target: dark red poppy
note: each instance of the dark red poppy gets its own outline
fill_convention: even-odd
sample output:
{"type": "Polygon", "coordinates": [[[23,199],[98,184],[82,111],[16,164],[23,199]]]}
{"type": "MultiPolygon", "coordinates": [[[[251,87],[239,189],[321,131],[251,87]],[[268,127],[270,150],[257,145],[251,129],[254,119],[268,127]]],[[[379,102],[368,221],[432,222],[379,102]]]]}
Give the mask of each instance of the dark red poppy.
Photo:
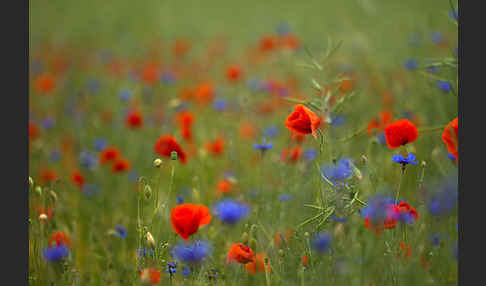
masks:
{"type": "Polygon", "coordinates": [[[401,119],[388,124],[384,130],[385,135],[388,147],[391,149],[397,148],[401,146],[405,145],[414,141],[418,138],[418,131],[414,124],[407,119],[401,119]]]}
{"type": "Polygon", "coordinates": [[[242,72],[241,68],[237,65],[230,65],[226,70],[226,76],[229,82],[236,82],[240,80],[242,77],[242,72]]]}
{"type": "Polygon", "coordinates": [[[132,110],[128,112],[126,116],[125,121],[128,127],[133,129],[140,128],[143,124],[143,118],[141,112],[137,110],[132,110]]]}
{"type": "Polygon", "coordinates": [[[121,158],[117,158],[112,164],[112,171],[115,173],[123,172],[129,170],[131,167],[131,165],[129,161],[125,159],[121,158]]]}
{"type": "Polygon", "coordinates": [[[290,130],[296,133],[301,134],[312,134],[317,139],[316,131],[319,126],[321,122],[319,117],[308,108],[301,104],[294,105],[294,110],[287,118],[285,122],[285,126],[290,130]]]}
{"type": "Polygon", "coordinates": [[[56,84],[55,77],[50,74],[46,73],[41,75],[35,80],[35,87],[37,90],[43,94],[46,94],[50,92],[55,89],[56,84]]]}
{"type": "Polygon", "coordinates": [[[106,148],[100,152],[99,159],[101,165],[102,165],[109,161],[115,161],[120,155],[119,149],[116,147],[108,147],[106,148]]]}
{"type": "Polygon", "coordinates": [[[456,117],[455,119],[448,123],[449,124],[445,127],[441,137],[443,142],[445,143],[447,150],[447,151],[455,157],[457,163],[458,157],[458,118],[456,117]]]}
{"type": "Polygon", "coordinates": [[[187,241],[190,236],[198,231],[199,227],[209,224],[211,220],[211,215],[209,209],[203,205],[198,205],[189,203],[187,204],[182,204],[178,205],[171,210],[171,222],[173,230],[182,238],[187,241]]]}
{"type": "Polygon", "coordinates": [[[74,184],[80,187],[82,187],[84,184],[84,178],[82,174],[78,171],[74,171],[71,175],[71,179],[74,184]]]}
{"type": "Polygon", "coordinates": [[[281,44],[282,46],[291,50],[295,50],[299,48],[300,44],[299,39],[296,35],[290,33],[281,37],[281,44]]]}
{"type": "Polygon", "coordinates": [[[403,215],[407,217],[407,221],[409,219],[414,221],[418,219],[420,217],[419,216],[416,210],[407,203],[402,201],[401,201],[398,206],[395,206],[397,214],[397,216],[399,216],[403,215]]]}
{"type": "Polygon", "coordinates": [[[227,257],[227,264],[231,261],[238,262],[236,263],[246,264],[255,260],[255,255],[252,249],[246,245],[234,243],[230,249],[229,249],[227,257]]]}
{"type": "Polygon", "coordinates": [[[162,156],[171,157],[171,153],[172,151],[176,151],[178,156],[182,164],[185,164],[187,159],[186,157],[186,153],[184,152],[179,144],[173,137],[169,135],[164,135],[166,136],[161,136],[156,142],[154,146],[154,148],[155,152],[162,156]]]}

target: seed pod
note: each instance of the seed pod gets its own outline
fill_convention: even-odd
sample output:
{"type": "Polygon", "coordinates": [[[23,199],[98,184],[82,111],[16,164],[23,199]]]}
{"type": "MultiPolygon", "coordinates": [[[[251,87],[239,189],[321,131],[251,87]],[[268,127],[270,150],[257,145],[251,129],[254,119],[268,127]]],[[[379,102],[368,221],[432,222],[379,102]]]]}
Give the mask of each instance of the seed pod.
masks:
{"type": "Polygon", "coordinates": [[[49,194],[53,201],[56,202],[57,202],[57,195],[52,189],[49,194]]]}
{"type": "Polygon", "coordinates": [[[151,198],[152,192],[151,187],[148,185],[146,185],[144,189],[144,195],[147,200],[149,200],[151,198]]]}
{"type": "Polygon", "coordinates": [[[40,195],[42,195],[42,188],[39,186],[38,185],[35,189],[36,192],[40,195]]]}
{"type": "Polygon", "coordinates": [[[278,253],[280,257],[284,257],[285,253],[282,249],[279,249],[278,253]]]}
{"type": "Polygon", "coordinates": [[[155,159],[153,163],[154,167],[159,168],[162,164],[162,160],[160,158],[156,158],[158,159],[155,159]]]}

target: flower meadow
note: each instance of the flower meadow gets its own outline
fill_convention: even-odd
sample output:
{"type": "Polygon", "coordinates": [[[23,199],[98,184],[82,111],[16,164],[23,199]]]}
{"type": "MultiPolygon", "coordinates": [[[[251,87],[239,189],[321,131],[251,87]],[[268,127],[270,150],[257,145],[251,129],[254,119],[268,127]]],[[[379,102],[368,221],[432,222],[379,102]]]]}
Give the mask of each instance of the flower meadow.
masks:
{"type": "Polygon", "coordinates": [[[408,285],[458,285],[458,68],[457,3],[450,1],[334,1],[235,2],[107,1],[62,1],[30,2],[29,95],[29,285],[408,285]]]}

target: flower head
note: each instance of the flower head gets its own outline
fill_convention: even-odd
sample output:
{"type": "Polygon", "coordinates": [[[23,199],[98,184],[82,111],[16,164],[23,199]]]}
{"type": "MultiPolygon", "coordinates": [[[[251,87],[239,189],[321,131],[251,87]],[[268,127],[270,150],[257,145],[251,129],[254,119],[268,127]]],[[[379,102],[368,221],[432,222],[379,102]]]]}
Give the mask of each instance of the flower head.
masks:
{"type": "Polygon", "coordinates": [[[175,274],[177,271],[177,264],[179,263],[175,262],[168,262],[166,266],[166,273],[170,274],[171,275],[175,274]]]}
{"type": "Polygon", "coordinates": [[[156,142],[154,146],[155,152],[162,156],[171,157],[171,153],[172,151],[176,151],[178,156],[179,157],[182,164],[185,164],[187,159],[185,152],[184,152],[179,144],[172,136],[168,135],[164,136],[161,136],[156,142]]]}
{"type": "Polygon", "coordinates": [[[440,80],[437,83],[438,87],[444,92],[446,92],[446,93],[451,91],[452,89],[451,85],[448,81],[444,81],[440,80]]]}
{"type": "Polygon", "coordinates": [[[255,257],[255,255],[252,249],[246,245],[234,243],[228,252],[227,258],[227,262],[228,264],[231,260],[232,261],[239,263],[244,264],[254,261],[255,257]]]}
{"type": "Polygon", "coordinates": [[[353,167],[351,159],[347,158],[340,158],[336,164],[326,164],[322,166],[322,176],[324,176],[336,185],[339,183],[344,181],[349,178],[353,175],[353,167]]]}
{"type": "Polygon", "coordinates": [[[154,285],[158,283],[160,280],[161,276],[161,272],[158,270],[154,268],[150,268],[148,269],[140,270],[140,272],[139,272],[142,282],[146,284],[150,284],[154,285]]]}
{"type": "MultiPolygon", "coordinates": [[[[266,253],[257,253],[254,260],[245,264],[245,268],[247,272],[253,275],[259,272],[265,272],[265,268],[264,259],[268,259],[266,253]]],[[[271,268],[270,265],[267,265],[266,270],[266,272],[271,272],[271,268]]]]}
{"type": "Polygon", "coordinates": [[[456,117],[455,119],[448,123],[449,124],[445,127],[441,137],[446,146],[448,152],[454,156],[457,163],[458,157],[458,118],[456,117]]]}
{"type": "Polygon", "coordinates": [[[242,204],[238,202],[231,199],[227,199],[219,202],[215,205],[214,210],[215,215],[219,217],[223,222],[231,225],[235,224],[243,218],[247,216],[249,212],[249,208],[246,204],[242,204]]]}
{"type": "Polygon", "coordinates": [[[180,261],[186,263],[191,264],[195,264],[199,263],[211,253],[212,249],[211,245],[205,241],[197,241],[192,244],[186,244],[184,243],[176,245],[171,251],[171,255],[180,261]]]}
{"type": "Polygon", "coordinates": [[[132,129],[136,129],[142,127],[143,123],[143,118],[141,112],[137,110],[130,110],[127,114],[125,118],[126,125],[130,128],[132,129]]]}
{"type": "Polygon", "coordinates": [[[301,104],[294,105],[294,110],[287,118],[285,122],[285,126],[290,130],[296,133],[301,134],[312,134],[317,139],[316,131],[319,126],[321,122],[319,117],[308,108],[301,104]]]}
{"type": "Polygon", "coordinates": [[[56,262],[68,257],[69,253],[69,251],[68,247],[64,244],[61,244],[57,246],[49,246],[48,248],[44,249],[44,257],[47,261],[52,262],[56,262]]]}
{"type": "Polygon", "coordinates": [[[396,162],[396,163],[400,164],[404,167],[409,164],[412,165],[414,165],[418,163],[419,162],[414,160],[416,160],[416,156],[412,153],[409,153],[406,158],[402,155],[400,154],[396,154],[392,157],[392,161],[396,162]]]}
{"type": "Polygon", "coordinates": [[[391,149],[397,148],[401,146],[405,145],[414,141],[418,138],[418,131],[414,124],[407,119],[401,119],[388,124],[384,130],[388,147],[391,149]]]}
{"type": "Polygon", "coordinates": [[[263,140],[261,144],[255,142],[254,145],[254,150],[259,150],[263,153],[267,150],[272,148],[273,147],[273,143],[272,142],[266,143],[266,138],[263,138],[263,140]]]}
{"type": "Polygon", "coordinates": [[[312,242],[312,245],[317,251],[322,253],[327,252],[329,251],[331,242],[331,234],[327,232],[319,232],[314,238],[312,242]]]}
{"type": "Polygon", "coordinates": [[[121,225],[117,225],[116,227],[116,231],[115,234],[119,237],[123,239],[127,237],[127,233],[126,229],[122,226],[121,225]]]}
{"type": "Polygon", "coordinates": [[[416,70],[418,67],[418,61],[416,59],[410,58],[412,59],[408,59],[405,63],[405,65],[404,65],[406,69],[411,70],[416,70]]]}
{"type": "Polygon", "coordinates": [[[187,203],[189,204],[181,204],[174,207],[171,211],[171,222],[173,230],[182,238],[187,241],[189,236],[190,236],[198,231],[199,227],[209,224],[211,220],[211,216],[209,210],[206,206],[193,204],[187,203]]]}

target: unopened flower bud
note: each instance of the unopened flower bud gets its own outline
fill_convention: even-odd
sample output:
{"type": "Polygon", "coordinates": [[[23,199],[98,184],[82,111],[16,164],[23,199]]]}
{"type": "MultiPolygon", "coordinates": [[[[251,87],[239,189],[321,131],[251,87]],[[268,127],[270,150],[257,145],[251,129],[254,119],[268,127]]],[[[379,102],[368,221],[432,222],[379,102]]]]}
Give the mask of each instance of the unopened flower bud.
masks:
{"type": "Polygon", "coordinates": [[[281,249],[279,249],[278,254],[280,257],[284,257],[285,254],[283,250],[281,249]]]}
{"type": "Polygon", "coordinates": [[[172,151],[170,154],[171,160],[177,160],[178,158],[178,156],[177,151],[172,151]]]}
{"type": "Polygon", "coordinates": [[[34,184],[34,183],[33,179],[29,176],[28,182],[29,180],[29,185],[31,188],[34,184]]]}
{"type": "Polygon", "coordinates": [[[52,189],[49,194],[53,201],[56,202],[57,202],[57,195],[52,189]]]}
{"type": "Polygon", "coordinates": [[[151,233],[149,232],[147,232],[146,235],[146,239],[148,244],[151,248],[155,248],[155,241],[151,233]]]}
{"type": "Polygon", "coordinates": [[[424,161],[422,161],[421,164],[423,167],[426,167],[426,162],[424,161]]]}
{"type": "Polygon", "coordinates": [[[154,167],[159,168],[162,164],[162,160],[159,158],[158,158],[154,160],[153,163],[154,167]]]}
{"type": "Polygon", "coordinates": [[[366,164],[368,160],[368,158],[364,155],[362,155],[361,158],[363,164],[366,164]]]}
{"type": "Polygon", "coordinates": [[[306,233],[305,231],[304,236],[309,237],[310,234],[307,232],[306,233]]]}
{"type": "Polygon", "coordinates": [[[249,243],[249,246],[255,253],[257,248],[257,243],[256,239],[252,238],[249,243]]]}
{"type": "Polygon", "coordinates": [[[42,188],[39,186],[38,185],[35,189],[36,192],[40,195],[42,195],[42,188]]]}
{"type": "Polygon", "coordinates": [[[152,192],[151,187],[148,185],[146,185],[144,189],[144,195],[147,200],[149,200],[151,198],[152,192]]]}
{"type": "Polygon", "coordinates": [[[245,231],[242,235],[241,239],[242,243],[242,244],[247,245],[248,241],[248,233],[246,232],[245,231]]]}
{"type": "Polygon", "coordinates": [[[48,219],[48,216],[45,214],[43,213],[39,215],[39,220],[44,221],[48,219]]]}
{"type": "Polygon", "coordinates": [[[344,228],[342,223],[338,223],[335,228],[334,233],[334,234],[336,237],[341,235],[343,232],[343,230],[344,228]]]}

